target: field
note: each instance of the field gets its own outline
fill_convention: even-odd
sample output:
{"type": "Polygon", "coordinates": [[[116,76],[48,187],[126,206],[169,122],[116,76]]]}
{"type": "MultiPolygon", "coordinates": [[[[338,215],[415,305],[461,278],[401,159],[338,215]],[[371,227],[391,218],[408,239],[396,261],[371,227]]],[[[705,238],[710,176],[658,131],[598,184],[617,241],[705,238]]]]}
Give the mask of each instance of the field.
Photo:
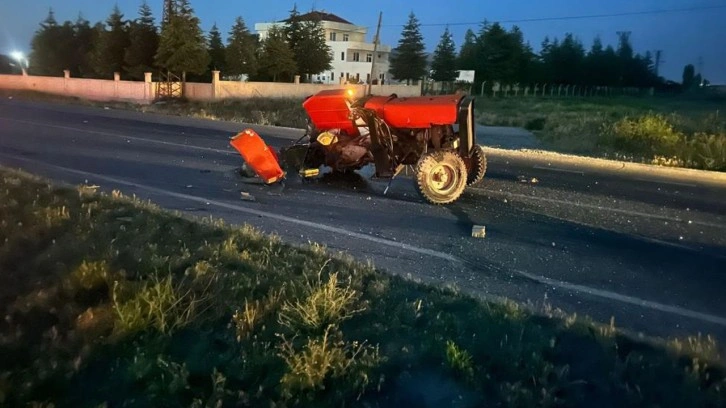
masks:
{"type": "Polygon", "coordinates": [[[666,165],[721,171],[726,171],[726,97],[711,96],[657,97],[570,98],[477,98],[477,119],[480,124],[492,126],[512,126],[524,128],[533,132],[542,143],[545,150],[666,165]]]}
{"type": "Polygon", "coordinates": [[[631,337],[617,328],[615,322],[602,323],[544,308],[537,315],[511,302],[489,303],[460,294],[455,288],[435,288],[400,278],[315,245],[295,248],[246,226],[232,226],[211,218],[187,218],[116,191],[103,195],[94,186],[60,187],[24,173],[0,168],[0,391],[0,405],[49,407],[144,406],[218,407],[223,406],[433,406],[608,406],[713,407],[726,405],[726,368],[714,339],[704,336],[668,340],[631,337]]]}

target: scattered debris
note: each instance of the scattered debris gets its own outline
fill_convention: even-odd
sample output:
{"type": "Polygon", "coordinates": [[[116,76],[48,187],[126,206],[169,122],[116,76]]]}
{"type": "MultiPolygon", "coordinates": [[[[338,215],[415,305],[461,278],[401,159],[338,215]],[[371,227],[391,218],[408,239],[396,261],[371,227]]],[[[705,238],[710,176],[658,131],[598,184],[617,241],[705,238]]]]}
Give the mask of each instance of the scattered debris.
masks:
{"type": "Polygon", "coordinates": [[[257,200],[256,199],[250,193],[242,191],[241,194],[241,199],[244,201],[249,201],[253,202],[257,200]]]}
{"type": "Polygon", "coordinates": [[[84,120],[83,123],[86,124],[88,123],[88,120],[84,120]]]}
{"type": "Polygon", "coordinates": [[[474,225],[472,228],[472,237],[477,238],[485,238],[486,234],[486,231],[485,226],[481,225],[474,225]]]}
{"type": "Polygon", "coordinates": [[[556,246],[555,242],[552,242],[552,247],[555,247],[556,246]]]}
{"type": "Polygon", "coordinates": [[[186,185],[186,188],[191,188],[194,186],[190,184],[191,185],[186,185]]]}
{"type": "Polygon", "coordinates": [[[367,200],[371,200],[372,199],[369,195],[366,199],[367,200]]]}
{"type": "Polygon", "coordinates": [[[532,178],[531,181],[531,183],[535,184],[538,183],[538,179],[536,178],[532,178]]]}
{"type": "Polygon", "coordinates": [[[110,110],[110,107],[106,106],[104,106],[104,110],[110,110]]]}

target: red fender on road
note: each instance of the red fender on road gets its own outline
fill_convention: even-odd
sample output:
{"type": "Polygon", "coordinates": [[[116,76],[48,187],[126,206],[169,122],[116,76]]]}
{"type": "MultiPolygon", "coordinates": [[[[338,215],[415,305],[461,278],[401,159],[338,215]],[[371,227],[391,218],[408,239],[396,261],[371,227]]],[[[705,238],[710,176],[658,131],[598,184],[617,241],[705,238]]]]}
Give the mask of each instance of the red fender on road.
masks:
{"type": "Polygon", "coordinates": [[[263,141],[261,137],[252,129],[245,129],[230,140],[230,144],[238,151],[249,166],[266,184],[270,184],[279,181],[285,176],[285,172],[280,167],[277,153],[263,141]]]}

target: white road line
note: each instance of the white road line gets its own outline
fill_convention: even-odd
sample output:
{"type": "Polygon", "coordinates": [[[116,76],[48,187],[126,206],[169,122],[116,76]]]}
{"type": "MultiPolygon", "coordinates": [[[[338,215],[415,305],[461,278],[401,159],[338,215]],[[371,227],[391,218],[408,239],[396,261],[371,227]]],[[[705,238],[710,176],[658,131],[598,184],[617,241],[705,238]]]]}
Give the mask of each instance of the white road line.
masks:
{"type": "MultiPolygon", "coordinates": [[[[626,210],[590,204],[540,197],[521,194],[488,190],[486,193],[492,195],[496,195],[511,198],[519,198],[527,200],[531,200],[585,208],[593,210],[604,211],[622,214],[636,217],[640,217],[672,222],[687,223],[689,220],[684,220],[677,217],[670,217],[636,211],[626,210]]],[[[700,221],[690,220],[691,224],[704,226],[721,229],[726,229],[726,225],[700,221]]]]}
{"type": "Polygon", "coordinates": [[[219,207],[285,222],[301,225],[307,227],[348,236],[377,243],[404,250],[442,259],[459,264],[464,264],[462,260],[456,257],[442,252],[418,247],[366,234],[349,231],[344,229],[327,225],[286,216],[242,206],[227,203],[202,197],[184,194],[123,180],[117,178],[49,164],[39,161],[11,156],[0,153],[0,156],[12,157],[13,159],[36,163],[57,170],[124,185],[133,187],[153,193],[219,207]]]}
{"type": "Polygon", "coordinates": [[[522,271],[514,270],[514,272],[522,276],[546,285],[554,286],[560,288],[620,302],[635,305],[654,310],[703,321],[726,327],[726,318],[679,307],[646,300],[613,292],[592,288],[586,286],[570,283],[532,274],[522,271]]]}
{"type": "MultiPolygon", "coordinates": [[[[191,195],[183,194],[107,176],[49,164],[41,161],[13,156],[0,153],[0,155],[17,160],[38,164],[56,170],[133,187],[153,193],[206,204],[237,211],[300,225],[329,232],[348,236],[388,246],[461,264],[470,264],[457,257],[442,252],[418,247],[365,234],[358,233],[327,225],[298,219],[277,214],[191,195]]],[[[516,274],[539,283],[620,302],[630,304],[657,311],[676,315],[715,324],[726,327],[726,318],[629,296],[617,293],[544,277],[517,270],[511,270],[516,274]]]]}
{"type": "Polygon", "coordinates": [[[537,165],[532,167],[535,169],[546,170],[558,172],[570,173],[582,175],[586,174],[582,171],[580,171],[565,169],[557,168],[542,166],[537,165]]]}
{"type": "Polygon", "coordinates": [[[643,178],[634,178],[634,180],[659,184],[676,185],[676,186],[689,187],[696,188],[699,186],[695,184],[667,181],[655,180],[643,178]]]}
{"type": "Polygon", "coordinates": [[[124,139],[177,147],[211,152],[232,155],[237,155],[233,151],[185,144],[163,141],[152,139],[132,136],[128,136],[112,133],[85,129],[66,126],[45,124],[41,123],[0,117],[0,120],[4,120],[19,123],[55,129],[93,134],[124,139]]]}

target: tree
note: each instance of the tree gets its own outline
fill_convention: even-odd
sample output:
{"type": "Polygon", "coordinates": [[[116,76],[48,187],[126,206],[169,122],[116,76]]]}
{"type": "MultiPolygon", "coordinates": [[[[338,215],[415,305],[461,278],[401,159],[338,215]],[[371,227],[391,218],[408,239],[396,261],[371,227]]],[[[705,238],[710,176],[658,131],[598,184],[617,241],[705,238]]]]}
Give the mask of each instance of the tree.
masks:
{"type": "Polygon", "coordinates": [[[170,16],[168,24],[163,28],[160,38],[159,47],[155,57],[156,63],[167,70],[173,72],[181,73],[185,83],[187,73],[202,75],[208,68],[210,57],[206,45],[206,41],[198,19],[194,14],[193,10],[188,0],[177,0],[175,13],[170,16]]]}
{"type": "Polygon", "coordinates": [[[390,58],[390,71],[394,78],[401,80],[406,80],[406,84],[410,84],[411,80],[415,81],[420,79],[425,75],[427,62],[423,37],[420,31],[420,24],[413,12],[410,12],[408,21],[404,27],[397,46],[392,54],[390,58]]]}
{"type": "Polygon", "coordinates": [[[682,85],[683,89],[687,90],[693,88],[696,84],[695,67],[691,64],[687,64],[684,68],[682,76],[682,85]]]}
{"type": "Polygon", "coordinates": [[[269,30],[268,35],[263,44],[262,54],[260,60],[260,71],[263,72],[275,82],[280,78],[290,78],[297,70],[294,54],[287,43],[283,30],[277,27],[273,27],[269,30]]]}
{"type": "Polygon", "coordinates": [[[224,71],[226,63],[225,60],[225,49],[220,31],[215,23],[211,28],[208,39],[208,50],[210,58],[210,69],[213,70],[224,71]]]}
{"type": "Polygon", "coordinates": [[[80,12],[73,27],[74,44],[73,49],[74,53],[72,66],[70,67],[71,75],[82,77],[93,77],[94,72],[93,68],[92,59],[93,46],[95,38],[94,34],[94,30],[90,25],[89,20],[85,20],[80,12]]]}
{"type": "Polygon", "coordinates": [[[145,72],[150,72],[154,70],[154,57],[159,45],[159,36],[153,15],[148,3],[144,0],[139,8],[138,17],[130,26],[129,30],[130,46],[125,50],[124,63],[125,69],[132,79],[143,80],[145,72]]]}
{"type": "Polygon", "coordinates": [[[295,3],[283,29],[284,36],[289,47],[293,52],[298,74],[303,74],[304,79],[308,80],[311,75],[317,74],[332,68],[332,61],[331,48],[326,44],[325,32],[320,20],[316,18],[316,14],[310,14],[307,18],[303,18],[298,11],[295,3]]]}
{"type": "Polygon", "coordinates": [[[69,40],[62,38],[66,36],[65,31],[56,21],[53,10],[49,9],[48,16],[40,23],[40,27],[35,33],[31,42],[30,68],[29,71],[34,74],[39,75],[59,76],[63,74],[63,70],[70,68],[70,63],[65,45],[69,40]]]}
{"type": "Polygon", "coordinates": [[[226,72],[230,75],[246,75],[251,76],[257,73],[258,67],[256,54],[257,44],[256,38],[250,33],[242,17],[237,17],[233,26],[229,34],[225,58],[226,72]]]}
{"type": "Polygon", "coordinates": [[[476,70],[477,66],[477,55],[478,51],[477,46],[477,39],[475,33],[471,29],[467,29],[457,60],[457,68],[463,70],[476,70]]]}
{"type": "Polygon", "coordinates": [[[451,34],[447,25],[441,37],[440,41],[435,50],[433,55],[432,66],[432,78],[436,81],[453,81],[457,78],[456,63],[456,48],[451,34]]]}
{"type": "Polygon", "coordinates": [[[313,75],[332,69],[332,49],[326,44],[325,31],[319,20],[307,20],[302,25],[302,35],[294,48],[290,46],[295,56],[295,60],[298,72],[304,75],[307,81],[313,75]]]}
{"type": "Polygon", "coordinates": [[[92,61],[93,68],[97,75],[105,78],[110,77],[116,72],[120,73],[124,71],[124,59],[126,50],[130,43],[128,28],[128,23],[122,19],[124,16],[116,4],[106,22],[108,29],[103,31],[94,46],[92,61]]]}

